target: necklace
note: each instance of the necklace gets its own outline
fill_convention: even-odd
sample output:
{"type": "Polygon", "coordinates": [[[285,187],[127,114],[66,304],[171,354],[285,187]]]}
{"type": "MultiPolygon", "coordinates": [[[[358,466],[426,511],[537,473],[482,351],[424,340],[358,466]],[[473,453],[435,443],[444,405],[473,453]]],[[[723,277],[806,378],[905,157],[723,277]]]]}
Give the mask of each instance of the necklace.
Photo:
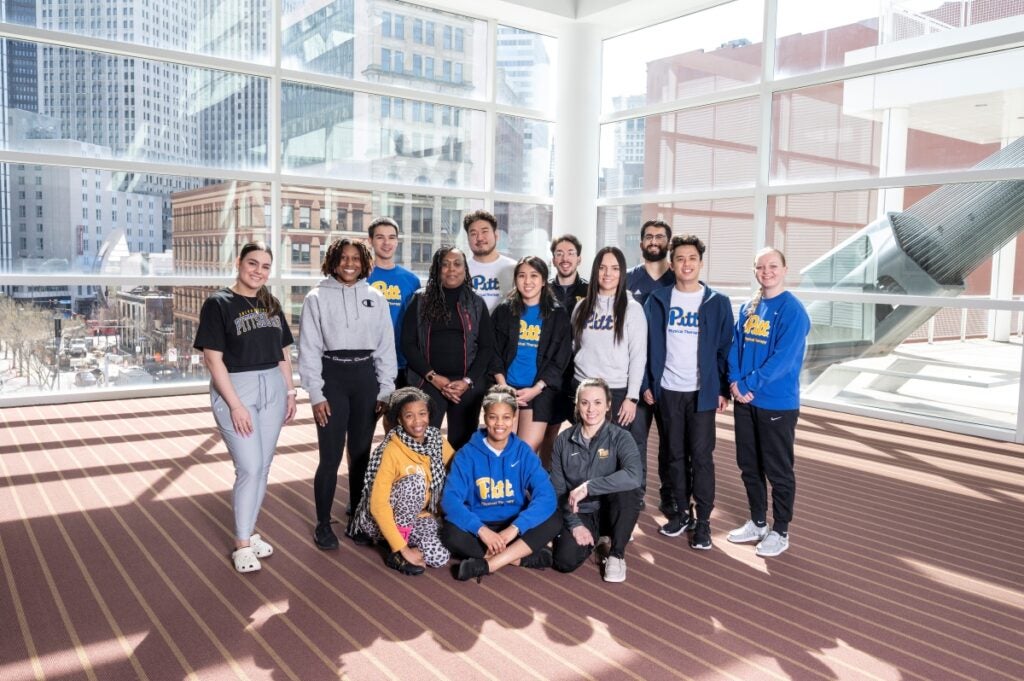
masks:
{"type": "Polygon", "coordinates": [[[253,312],[257,312],[260,306],[258,298],[251,298],[237,291],[232,288],[231,291],[235,294],[241,297],[244,301],[248,303],[252,309],[253,312]]]}

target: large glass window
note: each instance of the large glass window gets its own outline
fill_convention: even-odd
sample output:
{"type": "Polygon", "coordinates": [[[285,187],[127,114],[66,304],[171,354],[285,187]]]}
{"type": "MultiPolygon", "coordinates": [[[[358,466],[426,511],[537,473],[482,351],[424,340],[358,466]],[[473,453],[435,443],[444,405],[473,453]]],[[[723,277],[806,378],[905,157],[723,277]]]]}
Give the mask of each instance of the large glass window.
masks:
{"type": "Polygon", "coordinates": [[[389,84],[429,92],[480,99],[485,96],[488,77],[487,58],[488,31],[486,21],[395,0],[331,0],[311,3],[306,0],[284,0],[282,4],[282,63],[284,67],[360,81],[389,84]],[[430,59],[452,59],[458,54],[462,78],[458,81],[431,70],[423,74],[404,69],[413,62],[405,59],[401,68],[396,68],[395,57],[385,58],[396,53],[407,54],[417,53],[430,59]],[[435,43],[436,31],[441,31],[445,39],[442,44],[435,43]],[[458,47],[453,51],[452,32],[459,37],[458,47]],[[411,22],[412,30],[405,28],[411,22]]]}
{"type": "Polygon", "coordinates": [[[88,0],[39,1],[35,2],[8,2],[4,20],[11,23],[109,40],[262,63],[268,62],[270,3],[258,0],[220,0],[216,2],[200,2],[190,1],[105,3],[88,0]]]}
{"type": "Polygon", "coordinates": [[[267,79],[228,72],[42,44],[18,43],[19,48],[39,52],[28,82],[7,69],[7,90],[17,93],[5,115],[5,134],[0,137],[5,149],[60,155],[145,161],[222,168],[265,169],[267,162],[267,79]]]}
{"type": "Polygon", "coordinates": [[[604,41],[602,87],[603,111],[609,112],[626,110],[756,83],[761,80],[763,0],[737,0],[728,3],[604,41]]]}
{"type": "Polygon", "coordinates": [[[505,254],[517,260],[528,255],[539,255],[545,258],[549,252],[550,241],[552,237],[552,206],[501,201],[495,201],[494,212],[499,228],[499,249],[505,254]]]}
{"type": "Polygon", "coordinates": [[[1024,150],[1018,150],[1024,130],[1024,81],[1015,65],[1024,59],[1024,51],[1013,50],[777,93],[773,102],[772,180],[780,183],[885,176],[964,169],[1014,167],[1024,164],[1024,150]]]}
{"type": "Polygon", "coordinates": [[[781,76],[801,74],[949,45],[993,36],[1006,35],[1020,31],[1024,5],[1020,0],[960,0],[952,3],[942,0],[845,0],[840,3],[824,3],[817,0],[778,0],[776,72],[781,76]]]}
{"type": "Polygon", "coordinates": [[[495,81],[497,103],[532,108],[546,111],[553,109],[555,102],[555,90],[557,59],[557,40],[540,34],[506,26],[499,26],[497,32],[496,76],[495,81]]]}
{"type": "Polygon", "coordinates": [[[1015,257],[1019,246],[1024,244],[1024,181],[1009,181],[777,196],[769,199],[769,218],[772,222],[768,243],[787,253],[790,285],[814,290],[927,296],[1012,299],[1024,294],[1024,258],[1015,257]]]}
{"type": "Polygon", "coordinates": [[[499,115],[497,119],[496,140],[496,156],[494,172],[494,187],[496,191],[531,194],[538,196],[551,196],[553,192],[553,164],[554,150],[553,125],[540,121],[513,116],[499,115]]]}
{"type": "Polygon", "coordinates": [[[1022,345],[1019,325],[1002,342],[992,339],[992,313],[984,310],[948,308],[943,309],[900,306],[895,310],[903,315],[904,328],[897,334],[888,333],[885,319],[875,322],[876,306],[815,301],[806,305],[812,321],[802,380],[802,398],[835,404],[874,408],[887,413],[903,413],[937,418],[951,425],[963,422],[1012,431],[1016,428],[1022,345]]]}
{"type": "Polygon", "coordinates": [[[481,111],[385,97],[357,92],[316,87],[285,82],[282,88],[282,147],[284,168],[302,173],[380,182],[447,187],[482,188],[485,116],[481,111]],[[424,104],[430,112],[429,117],[424,115],[424,104]],[[435,114],[435,109],[441,109],[441,116],[435,114]]]}
{"type": "Polygon", "coordinates": [[[746,287],[750,284],[754,233],[753,200],[748,198],[603,207],[598,209],[598,244],[616,245],[623,250],[629,264],[641,262],[640,228],[647,220],[662,219],[672,227],[673,235],[695,234],[707,245],[701,279],[716,287],[746,287]]]}
{"type": "Polygon", "coordinates": [[[653,193],[672,193],[720,188],[753,186],[757,170],[758,110],[756,99],[745,99],[642,118],[634,118],[602,126],[600,196],[614,197],[653,193]]]}

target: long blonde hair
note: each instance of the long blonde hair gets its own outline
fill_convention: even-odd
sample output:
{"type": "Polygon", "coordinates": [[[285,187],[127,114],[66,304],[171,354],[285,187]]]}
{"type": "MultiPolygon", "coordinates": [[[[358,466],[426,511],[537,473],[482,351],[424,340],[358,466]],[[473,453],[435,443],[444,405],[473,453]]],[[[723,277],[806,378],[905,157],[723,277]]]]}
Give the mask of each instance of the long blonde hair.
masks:
{"type": "MultiPolygon", "coordinates": [[[[746,312],[746,317],[750,317],[755,312],[762,301],[764,296],[764,287],[759,285],[753,296],[747,305],[746,312]]],[[[754,264],[756,269],[757,260],[765,255],[774,253],[778,255],[784,267],[787,265],[785,256],[783,252],[773,247],[765,247],[755,254],[754,264]]]]}

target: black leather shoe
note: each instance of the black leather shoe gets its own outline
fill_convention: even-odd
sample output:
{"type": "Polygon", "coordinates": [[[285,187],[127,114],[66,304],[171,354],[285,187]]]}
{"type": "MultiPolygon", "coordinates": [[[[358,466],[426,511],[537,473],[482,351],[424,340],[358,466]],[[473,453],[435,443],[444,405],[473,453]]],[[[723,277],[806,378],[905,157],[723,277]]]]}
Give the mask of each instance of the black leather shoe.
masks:
{"type": "Polygon", "coordinates": [[[388,567],[406,575],[415,576],[423,574],[425,570],[422,566],[416,565],[409,562],[402,556],[401,551],[396,551],[386,556],[385,563],[388,567]]]}
{"type": "Polygon", "coordinates": [[[489,565],[485,559],[477,558],[469,558],[462,561],[459,565],[457,575],[458,581],[467,581],[471,579],[476,578],[478,582],[482,576],[489,574],[489,565]]]}
{"type": "Polygon", "coordinates": [[[334,550],[339,548],[339,541],[331,526],[330,522],[322,522],[317,524],[313,535],[316,546],[322,550],[334,550]]]}

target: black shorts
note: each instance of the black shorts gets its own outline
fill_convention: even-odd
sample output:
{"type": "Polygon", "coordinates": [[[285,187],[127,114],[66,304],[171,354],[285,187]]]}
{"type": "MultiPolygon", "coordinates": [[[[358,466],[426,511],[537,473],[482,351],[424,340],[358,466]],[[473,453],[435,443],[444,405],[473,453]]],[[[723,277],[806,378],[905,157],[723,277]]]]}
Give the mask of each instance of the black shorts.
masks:
{"type": "Polygon", "coordinates": [[[553,423],[561,423],[566,418],[557,418],[561,412],[557,403],[565,397],[560,392],[546,386],[538,395],[525,406],[519,408],[523,410],[532,410],[534,422],[553,423]]]}

